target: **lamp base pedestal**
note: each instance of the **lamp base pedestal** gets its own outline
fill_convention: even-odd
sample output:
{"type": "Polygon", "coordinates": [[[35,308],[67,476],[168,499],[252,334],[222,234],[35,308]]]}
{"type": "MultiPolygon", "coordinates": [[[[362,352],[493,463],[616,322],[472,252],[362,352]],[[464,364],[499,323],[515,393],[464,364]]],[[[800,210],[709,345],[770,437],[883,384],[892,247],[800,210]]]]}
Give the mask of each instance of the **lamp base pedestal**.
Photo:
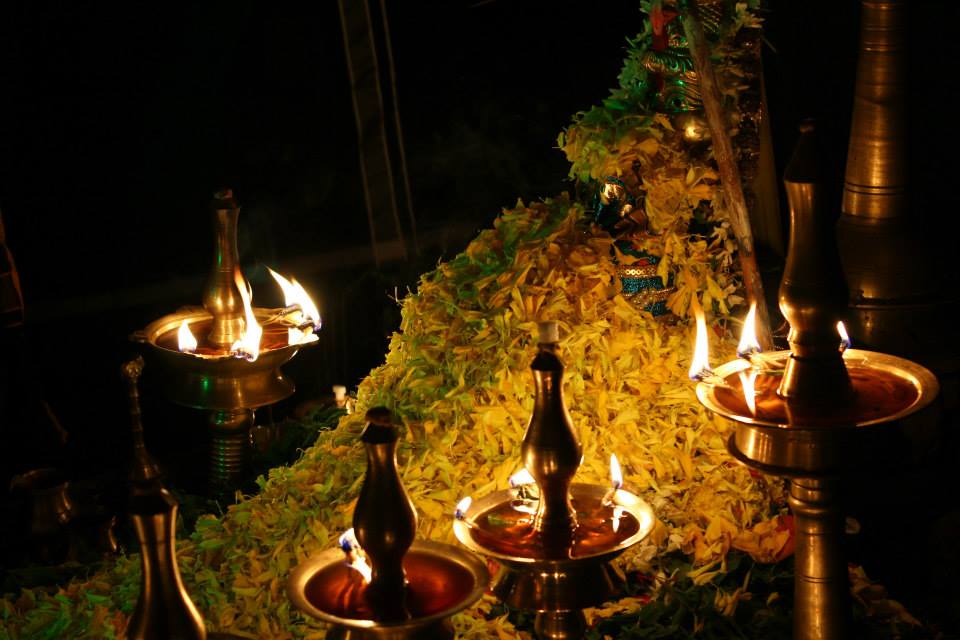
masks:
{"type": "Polygon", "coordinates": [[[793,512],[796,531],[793,626],[793,639],[798,640],[838,640],[850,637],[851,611],[849,574],[843,548],[844,532],[844,517],[840,507],[838,478],[795,478],[790,481],[789,504],[793,512]]]}
{"type": "Polygon", "coordinates": [[[400,629],[378,628],[365,629],[353,628],[337,625],[333,626],[327,634],[328,640],[453,640],[455,634],[452,625],[448,619],[433,622],[424,626],[400,629]]]}
{"type": "Polygon", "coordinates": [[[586,630],[586,620],[583,610],[539,612],[536,617],[534,628],[538,639],[545,640],[573,640],[583,638],[586,630]]]}

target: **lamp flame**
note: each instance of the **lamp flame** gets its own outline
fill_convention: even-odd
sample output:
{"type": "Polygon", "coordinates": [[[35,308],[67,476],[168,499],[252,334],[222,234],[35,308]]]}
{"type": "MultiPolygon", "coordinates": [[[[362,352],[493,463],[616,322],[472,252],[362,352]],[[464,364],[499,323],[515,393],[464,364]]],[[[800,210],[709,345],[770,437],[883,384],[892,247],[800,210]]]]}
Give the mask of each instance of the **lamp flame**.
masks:
{"type": "Polygon", "coordinates": [[[610,459],[610,467],[611,485],[614,490],[619,490],[623,485],[623,480],[622,471],[618,460],[615,454],[611,454],[610,459]]]}
{"type": "Polygon", "coordinates": [[[340,536],[338,542],[341,549],[347,557],[346,565],[360,573],[364,583],[369,583],[372,578],[372,569],[366,561],[365,554],[360,546],[355,534],[354,529],[350,528],[340,536]]]}
{"type": "Polygon", "coordinates": [[[536,480],[525,467],[511,476],[508,481],[511,488],[515,490],[515,494],[518,500],[513,502],[513,509],[527,513],[536,513],[535,503],[539,498],[539,486],[536,485],[536,480]]]}
{"type": "Polygon", "coordinates": [[[521,498],[511,501],[511,508],[516,511],[529,515],[535,515],[538,510],[538,500],[526,499],[521,498]]]}
{"type": "Polygon", "coordinates": [[[756,416],[756,401],[755,382],[757,375],[757,371],[751,367],[748,371],[739,371],[739,377],[741,384],[745,401],[748,408],[752,416],[756,416]]]}
{"type": "MultiPolygon", "coordinates": [[[[616,506],[617,502],[617,496],[623,485],[623,480],[622,471],[618,460],[615,454],[611,454],[610,463],[611,488],[605,493],[601,499],[601,504],[605,506],[616,506]]],[[[613,525],[615,532],[619,524],[619,518],[615,509],[613,525]]]]}
{"type": "Polygon", "coordinates": [[[693,358],[689,371],[689,377],[693,380],[699,380],[713,373],[709,366],[709,348],[707,336],[707,331],[704,313],[697,304],[695,308],[696,324],[696,340],[693,358]]]}
{"type": "Polygon", "coordinates": [[[535,479],[526,468],[524,468],[509,477],[509,481],[508,481],[511,488],[516,488],[521,486],[535,483],[535,479]]]}
{"type": "Polygon", "coordinates": [[[760,352],[761,348],[756,333],[756,302],[753,302],[744,321],[741,337],[737,349],[737,356],[748,359],[751,354],[760,352]]]}
{"type": "Polygon", "coordinates": [[[612,528],[613,532],[617,532],[619,528],[621,518],[622,518],[625,510],[622,506],[616,505],[613,510],[612,521],[612,528]]]}
{"type": "Polygon", "coordinates": [[[321,317],[318,309],[310,296],[295,278],[287,279],[268,267],[268,271],[283,291],[286,307],[298,306],[296,318],[297,327],[288,328],[288,344],[300,344],[314,341],[318,339],[315,333],[322,325],[321,317]],[[312,325],[305,329],[302,325],[312,325]]]}
{"type": "Polygon", "coordinates": [[[235,282],[238,288],[243,305],[245,318],[245,328],[243,336],[232,345],[231,349],[235,356],[244,358],[251,362],[257,361],[260,350],[260,343],[263,331],[256,319],[252,306],[252,289],[244,279],[238,268],[235,272],[235,282]]]}
{"type": "Polygon", "coordinates": [[[838,321],[836,327],[841,339],[840,351],[842,352],[851,347],[852,343],[850,338],[847,332],[843,321],[838,321]]]}
{"type": "Polygon", "coordinates": [[[469,495],[460,500],[456,506],[454,515],[457,520],[464,520],[466,516],[465,515],[469,509],[472,503],[472,499],[469,495]]]}
{"type": "Polygon", "coordinates": [[[178,331],[178,351],[191,353],[196,351],[198,346],[198,342],[189,327],[187,320],[183,320],[178,331]]]}

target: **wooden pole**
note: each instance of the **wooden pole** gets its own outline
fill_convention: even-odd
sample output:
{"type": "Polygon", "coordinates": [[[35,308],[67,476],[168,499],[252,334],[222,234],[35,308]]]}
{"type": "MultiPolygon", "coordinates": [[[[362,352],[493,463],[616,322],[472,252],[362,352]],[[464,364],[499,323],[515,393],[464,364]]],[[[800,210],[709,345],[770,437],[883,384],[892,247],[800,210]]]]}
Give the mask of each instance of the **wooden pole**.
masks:
{"type": "Polygon", "coordinates": [[[718,166],[724,199],[728,208],[730,221],[739,246],[739,257],[746,293],[749,299],[757,304],[757,338],[762,348],[769,351],[774,347],[769,324],[769,317],[762,282],[756,260],[754,242],[739,172],[730,138],[727,129],[727,119],[723,108],[721,95],[710,58],[709,46],[706,41],[695,0],[688,0],[683,17],[683,25],[689,48],[698,75],[705,114],[711,133],[714,156],[718,166]]]}
{"type": "Polygon", "coordinates": [[[403,229],[399,216],[393,168],[386,128],[385,111],[377,52],[376,37],[373,31],[369,0],[338,0],[357,133],[361,175],[371,237],[371,248],[376,265],[380,267],[388,259],[378,249],[383,242],[398,241],[404,261],[408,258],[403,229]]]}

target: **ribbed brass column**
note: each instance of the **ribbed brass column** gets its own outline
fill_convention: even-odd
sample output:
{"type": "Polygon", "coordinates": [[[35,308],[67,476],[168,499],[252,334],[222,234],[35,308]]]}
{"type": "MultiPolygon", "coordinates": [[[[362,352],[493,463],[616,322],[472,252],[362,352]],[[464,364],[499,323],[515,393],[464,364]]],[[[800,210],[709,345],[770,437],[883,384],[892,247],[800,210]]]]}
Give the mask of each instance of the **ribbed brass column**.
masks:
{"type": "Polygon", "coordinates": [[[906,79],[905,6],[901,0],[864,0],[862,4],[860,43],[851,134],[849,144],[843,199],[843,212],[864,224],[904,217],[907,213],[906,185],[907,181],[906,159],[904,153],[906,138],[906,79]]]}
{"type": "Polygon", "coordinates": [[[931,242],[924,229],[921,213],[910,206],[907,184],[907,3],[902,0],[863,0],[862,5],[860,42],[853,111],[842,203],[843,214],[838,225],[838,240],[851,299],[847,322],[851,335],[859,345],[915,358],[941,371],[957,369],[958,352],[942,344],[944,318],[949,316],[943,306],[939,278],[932,261],[931,242]]]}
{"type": "Polygon", "coordinates": [[[247,466],[249,449],[250,431],[254,421],[254,413],[252,409],[242,407],[234,409],[210,410],[208,418],[210,429],[210,452],[209,487],[212,496],[230,496],[236,489],[247,466]]]}

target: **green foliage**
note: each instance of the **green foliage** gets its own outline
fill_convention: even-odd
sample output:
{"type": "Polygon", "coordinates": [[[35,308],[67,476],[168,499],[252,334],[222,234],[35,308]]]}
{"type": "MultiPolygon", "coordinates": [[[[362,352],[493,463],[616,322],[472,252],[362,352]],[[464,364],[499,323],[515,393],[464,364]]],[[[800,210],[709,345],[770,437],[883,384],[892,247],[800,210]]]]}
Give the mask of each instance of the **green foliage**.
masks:
{"type": "Polygon", "coordinates": [[[791,606],[793,573],[791,559],[774,565],[757,563],[745,554],[731,551],[726,558],[726,572],[719,574],[709,584],[699,585],[689,575],[695,570],[685,555],[676,553],[661,558],[661,569],[669,576],[658,585],[633,582],[629,586],[636,596],[652,593],[650,602],[635,612],[615,616],[601,620],[587,635],[588,640],[602,640],[607,635],[625,640],[666,638],[677,639],[697,638],[722,640],[762,638],[771,640],[791,637],[791,606]]]}

